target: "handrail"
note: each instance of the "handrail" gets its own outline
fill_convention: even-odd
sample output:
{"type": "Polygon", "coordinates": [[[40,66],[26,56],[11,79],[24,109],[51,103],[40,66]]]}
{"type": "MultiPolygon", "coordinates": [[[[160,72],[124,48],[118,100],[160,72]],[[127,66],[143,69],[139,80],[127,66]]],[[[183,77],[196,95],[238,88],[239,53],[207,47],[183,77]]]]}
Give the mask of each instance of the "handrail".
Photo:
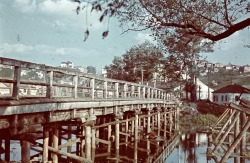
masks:
{"type": "Polygon", "coordinates": [[[48,66],[44,64],[40,64],[23,61],[0,57],[0,63],[1,67],[7,66],[13,73],[13,79],[6,79],[0,76],[0,83],[6,83],[9,85],[7,89],[11,90],[7,96],[10,96],[16,100],[26,96],[39,97],[43,96],[48,98],[65,97],[98,99],[102,98],[103,99],[112,98],[116,99],[121,98],[125,99],[129,98],[140,99],[153,99],[170,100],[174,100],[175,96],[171,93],[169,93],[164,90],[149,86],[125,81],[101,77],[83,73],[73,69],[68,69],[56,67],[48,66]],[[23,80],[21,74],[26,71],[37,71],[42,72],[43,76],[42,81],[32,80],[23,80]]]}

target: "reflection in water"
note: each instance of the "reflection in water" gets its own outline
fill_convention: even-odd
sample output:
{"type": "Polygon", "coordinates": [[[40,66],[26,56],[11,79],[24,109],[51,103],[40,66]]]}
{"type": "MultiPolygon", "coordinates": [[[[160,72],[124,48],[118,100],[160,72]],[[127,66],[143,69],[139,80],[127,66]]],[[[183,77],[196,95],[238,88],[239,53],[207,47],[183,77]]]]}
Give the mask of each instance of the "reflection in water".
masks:
{"type": "MultiPolygon", "coordinates": [[[[111,146],[110,153],[107,153],[107,147],[109,146],[100,143],[97,147],[93,152],[95,162],[100,163],[107,162],[111,163],[116,162],[127,162],[150,163],[156,161],[168,163],[201,163],[205,162],[209,163],[213,163],[220,162],[217,160],[221,160],[221,157],[216,158],[212,158],[208,161],[206,156],[207,144],[207,135],[204,133],[200,133],[190,132],[179,136],[175,135],[171,137],[161,137],[161,141],[157,141],[156,139],[148,139],[142,134],[139,140],[134,139],[133,137],[121,136],[120,148],[118,152],[115,148],[115,143],[116,142],[112,141],[111,146]],[[128,140],[127,142],[124,140],[128,140]]],[[[11,160],[21,161],[19,141],[12,141],[11,146],[11,160]]],[[[226,163],[234,163],[234,158],[229,158],[226,163]]],[[[245,163],[250,162],[247,159],[245,163]]]]}

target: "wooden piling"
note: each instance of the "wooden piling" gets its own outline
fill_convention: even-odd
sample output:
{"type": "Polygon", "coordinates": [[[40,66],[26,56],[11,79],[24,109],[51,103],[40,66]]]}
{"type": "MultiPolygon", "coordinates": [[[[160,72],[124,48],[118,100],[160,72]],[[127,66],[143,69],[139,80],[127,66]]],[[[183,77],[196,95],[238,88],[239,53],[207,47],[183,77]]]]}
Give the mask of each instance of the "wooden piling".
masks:
{"type": "Polygon", "coordinates": [[[26,141],[27,140],[23,140],[19,143],[21,143],[21,153],[22,163],[29,163],[30,161],[30,142],[26,141]]]}
{"type": "Polygon", "coordinates": [[[91,127],[89,126],[85,126],[85,142],[86,140],[85,145],[85,150],[86,158],[87,160],[91,160],[91,127]]]}
{"type": "MultiPolygon", "coordinates": [[[[58,137],[59,133],[58,128],[54,128],[53,131],[53,148],[57,150],[58,148],[58,137]]],[[[54,153],[52,153],[52,157],[53,163],[58,163],[58,154],[54,153]]]]}
{"type": "Polygon", "coordinates": [[[46,163],[48,160],[48,153],[49,139],[49,131],[48,127],[44,126],[43,141],[43,156],[42,160],[43,158],[43,163],[46,163]]]}

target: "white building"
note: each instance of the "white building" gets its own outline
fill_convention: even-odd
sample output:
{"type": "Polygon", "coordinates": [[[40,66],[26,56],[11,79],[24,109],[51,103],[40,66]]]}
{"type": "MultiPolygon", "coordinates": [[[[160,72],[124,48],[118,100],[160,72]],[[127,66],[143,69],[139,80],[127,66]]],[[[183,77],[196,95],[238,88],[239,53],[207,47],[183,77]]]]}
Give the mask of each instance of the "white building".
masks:
{"type": "Polygon", "coordinates": [[[241,94],[241,97],[249,100],[250,98],[250,89],[240,86],[242,85],[235,84],[231,84],[216,90],[213,93],[213,102],[219,104],[227,104],[231,102],[236,102],[237,95],[239,97],[241,94]]]}
{"type": "Polygon", "coordinates": [[[212,93],[214,90],[203,83],[197,78],[197,82],[196,93],[197,99],[209,99],[211,102],[213,99],[213,95],[212,93]]]}
{"type": "Polygon", "coordinates": [[[61,63],[60,67],[69,68],[74,68],[74,66],[73,62],[68,61],[66,62],[61,62],[61,63]]]}

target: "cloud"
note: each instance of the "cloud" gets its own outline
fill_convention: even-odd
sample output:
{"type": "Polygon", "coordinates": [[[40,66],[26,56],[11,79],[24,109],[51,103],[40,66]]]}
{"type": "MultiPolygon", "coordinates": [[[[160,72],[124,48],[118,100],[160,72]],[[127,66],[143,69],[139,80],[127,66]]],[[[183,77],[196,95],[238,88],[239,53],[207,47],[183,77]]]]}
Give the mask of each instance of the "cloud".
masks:
{"type": "MultiPolygon", "coordinates": [[[[91,5],[86,5],[85,1],[80,4],[80,8],[85,10],[81,10],[79,14],[76,13],[77,6],[79,5],[78,3],[68,0],[59,0],[55,1],[51,0],[38,1],[34,0],[15,0],[13,4],[14,8],[15,8],[24,14],[33,14],[28,17],[34,17],[38,16],[39,20],[43,15],[44,17],[43,21],[48,21],[48,24],[53,24],[53,26],[66,24],[79,27],[80,26],[84,26],[85,30],[87,27],[92,30],[98,30],[104,27],[105,22],[99,22],[99,18],[102,14],[99,12],[94,12],[96,11],[91,12],[91,5]],[[58,19],[60,19],[60,22],[58,22],[58,19]],[[85,7],[82,6],[87,6],[85,7]],[[54,21],[56,20],[57,22],[54,21]]],[[[59,26],[61,27],[65,27],[66,29],[66,26],[59,26]]]]}
{"type": "Polygon", "coordinates": [[[142,42],[148,41],[154,44],[156,44],[156,42],[152,36],[151,37],[149,33],[138,33],[135,38],[139,43],[144,43],[142,42]]]}
{"type": "Polygon", "coordinates": [[[71,15],[76,14],[76,10],[78,3],[74,3],[68,0],[62,0],[54,1],[50,0],[46,0],[39,4],[38,9],[41,12],[45,14],[52,15],[60,15],[64,16],[67,15],[71,15]]]}
{"type": "Polygon", "coordinates": [[[27,45],[17,43],[19,44],[12,44],[4,43],[0,48],[2,50],[6,53],[23,53],[34,50],[34,47],[27,45]]]}
{"type": "Polygon", "coordinates": [[[15,0],[13,4],[14,7],[18,9],[22,12],[24,13],[28,13],[33,12],[37,9],[36,0],[15,0]]]}
{"type": "Polygon", "coordinates": [[[16,53],[17,54],[21,55],[25,54],[29,54],[34,53],[34,54],[39,53],[54,55],[62,55],[73,54],[77,54],[81,52],[81,49],[75,48],[63,48],[46,45],[33,45],[35,46],[20,44],[21,43],[15,44],[11,44],[5,43],[1,46],[0,47],[0,51],[2,51],[6,54],[16,53]]]}

